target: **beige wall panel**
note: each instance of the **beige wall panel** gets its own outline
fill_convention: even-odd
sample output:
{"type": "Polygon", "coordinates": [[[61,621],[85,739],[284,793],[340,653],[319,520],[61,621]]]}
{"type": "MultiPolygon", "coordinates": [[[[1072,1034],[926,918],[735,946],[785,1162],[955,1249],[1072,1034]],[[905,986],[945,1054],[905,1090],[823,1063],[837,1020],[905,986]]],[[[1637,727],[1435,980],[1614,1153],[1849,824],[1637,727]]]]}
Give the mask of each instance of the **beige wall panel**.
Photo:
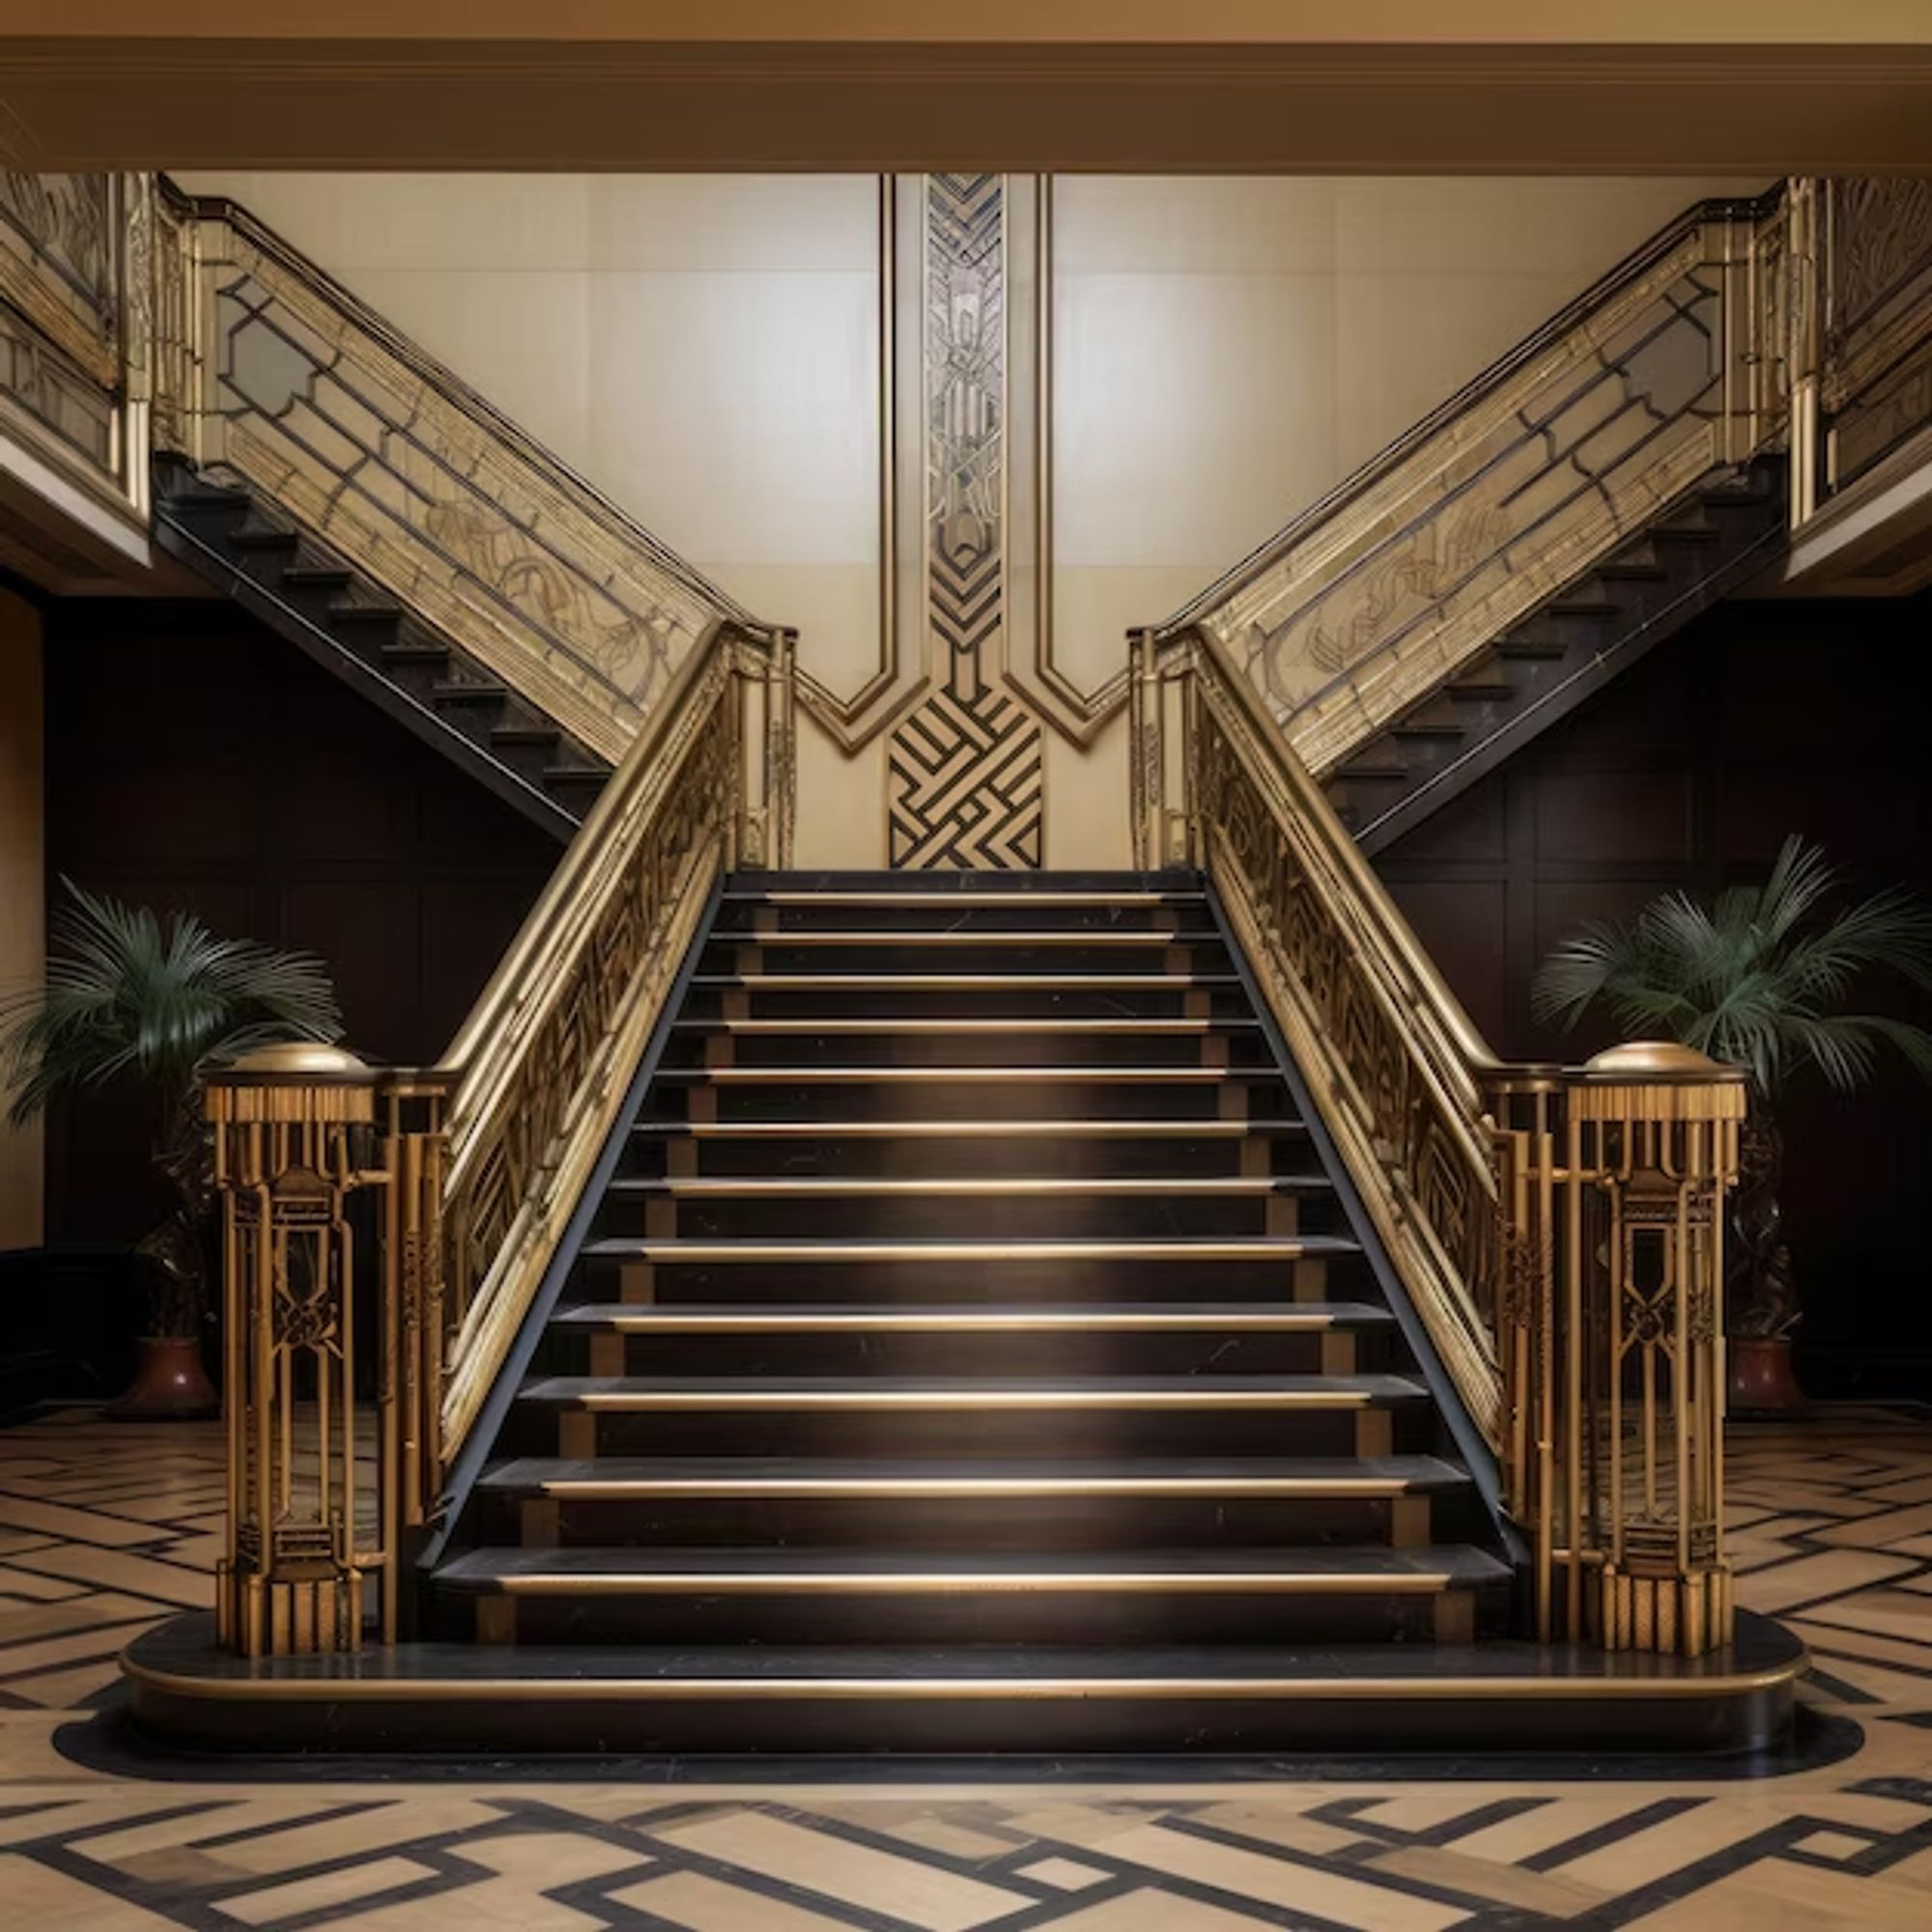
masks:
{"type": "Polygon", "coordinates": [[[1128,630],[1149,623],[1151,611],[1160,618],[1188,601],[1205,586],[1197,564],[1070,564],[1063,560],[1056,564],[1053,582],[1055,660],[1083,690],[1096,690],[1122,669],[1126,658],[1128,630]]]}
{"type": "Polygon", "coordinates": [[[815,721],[801,710],[797,726],[798,791],[794,839],[794,864],[801,868],[883,869],[887,865],[886,736],[876,736],[849,759],[815,721]]]}
{"type": "MultiPolygon", "coordinates": [[[[0,589],[0,996],[40,983],[44,966],[44,899],[42,643],[38,613],[24,601],[0,589]]],[[[0,1086],[0,1249],[38,1245],[43,1236],[43,1159],[40,1122],[16,1130],[5,1124],[6,1089],[0,1086]]]]}
{"type": "Polygon", "coordinates": [[[1122,713],[1110,721],[1084,752],[1050,730],[1045,734],[1044,816],[1044,862],[1047,868],[1083,869],[1120,869],[1132,866],[1125,716],[1122,713]]]}

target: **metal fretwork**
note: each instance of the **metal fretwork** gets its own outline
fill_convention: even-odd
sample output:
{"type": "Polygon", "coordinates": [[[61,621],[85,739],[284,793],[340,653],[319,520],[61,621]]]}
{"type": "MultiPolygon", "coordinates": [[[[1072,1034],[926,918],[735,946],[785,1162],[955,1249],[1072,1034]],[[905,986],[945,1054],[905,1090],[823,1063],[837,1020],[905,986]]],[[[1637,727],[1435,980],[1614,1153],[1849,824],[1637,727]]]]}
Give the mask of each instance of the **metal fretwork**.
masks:
{"type": "Polygon", "coordinates": [[[1130,690],[1132,791],[1139,865],[1206,868],[1363,1204],[1463,1406],[1495,1452],[1503,1497],[1533,1548],[1538,1635],[1693,1656],[1728,1642],[1734,1614],[1722,1542],[1722,1202],[1736,1176],[1744,1076],[1679,1047],[1636,1044],[1574,1069],[1505,1065],[1490,1051],[1248,684],[1200,634],[1164,641],[1151,632],[1138,639],[1130,690]]]}

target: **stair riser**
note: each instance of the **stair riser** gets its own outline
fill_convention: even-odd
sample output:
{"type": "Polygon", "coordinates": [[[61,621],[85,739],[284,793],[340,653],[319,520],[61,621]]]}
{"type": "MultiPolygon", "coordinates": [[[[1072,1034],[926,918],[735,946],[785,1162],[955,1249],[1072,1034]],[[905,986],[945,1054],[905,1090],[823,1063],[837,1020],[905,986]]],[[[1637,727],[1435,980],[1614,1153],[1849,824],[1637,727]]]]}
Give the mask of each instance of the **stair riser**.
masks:
{"type": "Polygon", "coordinates": [[[786,946],[781,938],[715,940],[704,949],[700,970],[706,974],[762,974],[812,976],[895,973],[1007,976],[1050,974],[1128,975],[1178,973],[1226,974],[1230,971],[1225,949],[1218,941],[1137,934],[1134,943],[1035,942],[1024,937],[970,943],[922,943],[917,936],[881,935],[857,945],[786,946]]]}
{"type": "Polygon", "coordinates": [[[1055,904],[1037,902],[1032,895],[1014,895],[1011,903],[995,906],[967,906],[854,904],[832,899],[813,905],[753,906],[727,902],[722,909],[717,933],[721,941],[754,943],[790,933],[863,932],[892,940],[930,933],[1023,934],[1044,930],[1147,934],[1154,943],[1175,930],[1208,930],[1213,924],[1204,899],[1157,905],[1055,904]]]}
{"type": "MultiPolygon", "coordinates": [[[[1169,1591],[1158,1586],[1145,1589],[899,1593],[881,1590],[695,1595],[516,1597],[513,1641],[542,1644],[811,1643],[908,1645],[944,1643],[1140,1644],[1298,1643],[1431,1641],[1437,1627],[1439,1594],[1396,1594],[1374,1590],[1352,1595],[1311,1595],[1263,1590],[1169,1591]]],[[[453,1634],[477,1629],[475,1605],[440,1591],[439,1620],[453,1634]]],[[[482,1630],[497,1632],[486,1611],[482,1630]]]]}
{"type": "Polygon", "coordinates": [[[805,1134],[767,1137],[657,1136],[642,1128],[628,1151],[626,1173],[643,1178],[664,1176],[670,1161],[687,1161],[694,1177],[988,1178],[1232,1177],[1246,1173],[1303,1175],[1314,1172],[1310,1143],[1300,1131],[1244,1137],[1232,1134],[1191,1136],[1182,1124],[1174,1133],[1107,1137],[1070,1132],[1020,1137],[976,1132],[908,1137],[805,1134]]]}
{"type": "Polygon", "coordinates": [[[981,1019],[1246,1017],[1245,1003],[1235,986],[1112,986],[1096,988],[1059,988],[997,983],[918,989],[861,985],[828,988],[767,986],[738,989],[700,985],[694,988],[687,1017],[981,1019]]]}
{"type": "Polygon", "coordinates": [[[724,1121],[929,1120],[1052,1121],[1278,1119],[1291,1109],[1286,1088],[1277,1080],[1231,1081],[1210,1080],[1082,1082],[1076,1079],[952,1080],[937,1068],[927,1077],[883,1081],[818,1081],[807,1076],[726,1084],[661,1083],[652,1094],[657,1118],[724,1121]]]}
{"type": "Polygon", "coordinates": [[[1255,1236],[1267,1233],[1338,1233],[1339,1210],[1332,1195],[1324,1193],[1229,1196],[1162,1194],[1151,1180],[1146,1193],[1000,1196],[892,1194],[871,1196],[673,1198],[607,1200],[597,1218],[596,1236],[641,1236],[647,1233],[695,1237],[879,1237],[978,1238],[991,1226],[1011,1238],[1255,1236]]]}
{"type": "Polygon", "coordinates": [[[1391,1331],[1266,1334],[1213,1331],[1156,1333],[1043,1332],[1015,1329],[997,1333],[796,1334],[714,1336],[554,1332],[545,1338],[543,1372],[563,1375],[689,1376],[737,1378],[759,1376],[985,1376],[996,1378],[1065,1374],[1249,1375],[1382,1372],[1394,1366],[1391,1331]]]}
{"type": "Polygon", "coordinates": [[[829,1065],[929,1067],[1021,1066],[1259,1067],[1264,1064],[1262,1037],[1254,1028],[1216,1034],[1140,1031],[1124,1026],[1111,1032],[989,1032],[982,1036],[877,1032],[870,1033],[685,1035],[673,1040],[667,1065],[679,1069],[714,1065],[808,1070],[829,1065]]]}
{"type": "Polygon", "coordinates": [[[881,1500],[877,1498],[799,1499],[581,1500],[489,1498],[477,1518],[482,1542],[505,1546],[680,1548],[721,1547],[918,1548],[972,1551],[1166,1550],[1200,1548],[1404,1547],[1430,1541],[1431,1502],[1425,1495],[1404,1499],[1400,1510],[1387,1498],[1122,1497],[1085,1494],[1049,1498],[881,1500]]]}
{"type": "Polygon", "coordinates": [[[642,1264],[589,1259],[584,1264],[590,1298],[602,1300],[774,1301],[795,1303],[1037,1302],[1131,1300],[1343,1299],[1334,1280],[1346,1270],[1346,1258],[1316,1264],[1275,1260],[1031,1260],[1016,1246],[1015,1259],[948,1260],[916,1258],[860,1263],[796,1260],[700,1263],[670,1261],[642,1264]]]}
{"type": "Polygon", "coordinates": [[[504,1453],[548,1456],[671,1455],[932,1457],[1158,1456],[1338,1456],[1428,1453],[1437,1447],[1427,1405],[1407,1404],[1389,1410],[1238,1409],[852,1409],[562,1411],[580,1418],[566,1424],[554,1405],[515,1404],[504,1453]]]}

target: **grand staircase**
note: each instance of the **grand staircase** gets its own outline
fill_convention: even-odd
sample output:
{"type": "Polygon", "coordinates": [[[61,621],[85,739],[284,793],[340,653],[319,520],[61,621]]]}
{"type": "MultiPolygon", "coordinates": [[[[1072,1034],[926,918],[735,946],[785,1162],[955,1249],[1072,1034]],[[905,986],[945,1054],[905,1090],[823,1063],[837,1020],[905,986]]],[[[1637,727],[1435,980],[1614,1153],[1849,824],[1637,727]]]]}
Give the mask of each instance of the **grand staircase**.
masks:
{"type": "Polygon", "coordinates": [[[242,1660],[212,1652],[190,1625],[144,1638],[129,1657],[143,1724],[204,1742],[610,1750],[1143,1751],[1763,1743],[1784,1719],[1790,1658],[1739,1651],[1695,1661],[1620,1658],[1519,1642],[1521,1543],[1496,1511],[1493,1469],[1382,1255],[1203,883],[1195,875],[737,875],[730,876],[636,1077],[582,1210],[454,1473],[448,1510],[419,1553],[415,1635],[390,1652],[242,1660]]]}

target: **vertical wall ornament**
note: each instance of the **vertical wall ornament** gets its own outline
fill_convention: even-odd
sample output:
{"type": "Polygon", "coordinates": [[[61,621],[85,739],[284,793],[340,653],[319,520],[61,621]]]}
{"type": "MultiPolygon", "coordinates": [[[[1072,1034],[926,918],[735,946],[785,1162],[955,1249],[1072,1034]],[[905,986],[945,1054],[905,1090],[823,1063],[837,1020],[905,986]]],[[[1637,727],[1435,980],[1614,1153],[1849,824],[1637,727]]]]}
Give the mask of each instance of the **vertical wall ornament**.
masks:
{"type": "Polygon", "coordinates": [[[925,178],[923,196],[923,321],[925,620],[929,695],[895,732],[889,747],[889,857],[894,867],[1013,868],[1040,866],[1043,753],[1039,718],[1006,685],[1008,353],[1006,181],[1000,176],[935,175],[925,178]]]}

